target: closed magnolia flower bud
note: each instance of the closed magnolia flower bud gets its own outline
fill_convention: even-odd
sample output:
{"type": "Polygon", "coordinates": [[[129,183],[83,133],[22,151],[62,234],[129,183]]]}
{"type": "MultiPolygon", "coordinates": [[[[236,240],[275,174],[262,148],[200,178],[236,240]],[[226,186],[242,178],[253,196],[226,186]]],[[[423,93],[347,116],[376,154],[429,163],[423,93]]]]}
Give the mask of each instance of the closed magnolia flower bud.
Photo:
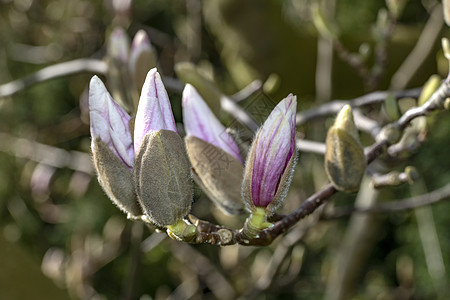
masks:
{"type": "Polygon", "coordinates": [[[297,102],[295,96],[289,95],[276,106],[262,126],[258,131],[252,144],[247,158],[242,185],[242,196],[248,210],[253,213],[259,208],[264,208],[265,213],[269,215],[273,214],[277,208],[281,205],[287,193],[291,180],[296,161],[295,134],[295,119],[297,102]]]}
{"type": "Polygon", "coordinates": [[[124,29],[120,27],[115,27],[109,37],[107,47],[107,62],[108,66],[106,75],[111,92],[115,100],[128,112],[134,111],[135,107],[133,101],[133,91],[129,88],[132,82],[128,69],[128,63],[130,48],[130,41],[124,29]]]}
{"type": "Polygon", "coordinates": [[[130,75],[136,88],[139,90],[141,90],[147,75],[148,70],[156,67],[156,63],[157,63],[155,51],[150,42],[149,38],[147,34],[144,30],[139,30],[134,37],[132,43],[130,52],[129,67],[130,75]]]}
{"type": "Polygon", "coordinates": [[[359,140],[358,132],[353,119],[352,109],[349,105],[345,105],[338,114],[333,126],[329,129],[326,140],[325,167],[326,172],[329,179],[337,190],[347,192],[354,192],[358,191],[363,176],[366,168],[366,161],[363,148],[359,140]]]}
{"type": "Polygon", "coordinates": [[[234,214],[243,212],[243,204],[240,193],[240,185],[243,173],[243,168],[242,159],[238,147],[236,143],[226,129],[215,116],[208,106],[192,85],[187,84],[183,92],[183,118],[187,136],[185,140],[188,156],[193,168],[194,179],[216,205],[227,213],[234,214]]]}
{"type": "Polygon", "coordinates": [[[145,213],[151,221],[160,226],[167,226],[176,223],[189,212],[192,201],[192,184],[190,174],[190,166],[181,137],[178,135],[168,96],[159,74],[156,69],[152,69],[148,73],[143,87],[135,120],[134,131],[134,149],[135,153],[134,178],[138,199],[145,213]]]}
{"type": "Polygon", "coordinates": [[[92,149],[94,165],[97,172],[99,182],[105,192],[112,201],[124,212],[134,217],[142,216],[142,211],[138,203],[134,187],[133,175],[130,171],[107,146],[100,138],[92,140],[92,149]]]}
{"type": "Polygon", "coordinates": [[[92,149],[94,165],[96,169],[99,182],[110,199],[123,211],[133,216],[137,216],[142,214],[135,195],[132,174],[134,155],[132,140],[129,128],[130,117],[112,98],[99,78],[95,75],[90,82],[89,94],[90,126],[92,138],[92,149]]]}
{"type": "Polygon", "coordinates": [[[136,156],[134,170],[136,189],[139,201],[145,213],[151,221],[160,226],[166,226],[174,224],[188,214],[191,207],[192,199],[192,184],[190,174],[190,166],[184,148],[183,142],[180,136],[175,132],[165,129],[157,131],[153,131],[145,136],[139,149],[136,156]]]}

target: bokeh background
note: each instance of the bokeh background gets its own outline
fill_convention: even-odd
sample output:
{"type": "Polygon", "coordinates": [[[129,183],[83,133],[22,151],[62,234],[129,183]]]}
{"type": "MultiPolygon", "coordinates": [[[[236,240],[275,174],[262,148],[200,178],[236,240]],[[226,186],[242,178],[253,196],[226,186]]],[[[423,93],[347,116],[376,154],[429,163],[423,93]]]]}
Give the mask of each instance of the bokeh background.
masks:
{"type": "MultiPolygon", "coordinates": [[[[347,297],[354,299],[448,299],[450,295],[450,203],[445,201],[433,206],[402,212],[325,219],[325,211],[354,203],[356,195],[336,194],[325,208],[297,224],[288,234],[267,247],[192,245],[173,241],[138,222],[129,221],[106,197],[97,182],[90,160],[90,142],[87,103],[87,85],[93,73],[81,72],[36,84],[11,96],[0,99],[0,299],[324,299],[337,299],[338,291],[331,277],[337,260],[350,260],[352,269],[345,285],[347,297]],[[362,246],[353,257],[343,259],[343,241],[350,236],[355,237],[354,244],[362,246]],[[354,232],[356,225],[362,232],[354,232]]],[[[107,38],[115,25],[123,27],[131,39],[140,28],[147,32],[157,53],[159,71],[166,77],[176,79],[175,67],[178,62],[191,62],[225,94],[232,95],[257,79],[267,83],[266,95],[255,93],[251,99],[268,97],[276,103],[290,92],[298,95],[300,111],[334,99],[350,99],[374,90],[405,89],[422,86],[433,73],[446,77],[448,67],[440,49],[440,37],[450,36],[443,19],[441,2],[433,0],[409,0],[397,17],[384,47],[386,57],[381,74],[373,85],[368,85],[349,64],[338,57],[328,38],[321,36],[315,25],[311,7],[319,5],[331,22],[332,30],[339,30],[339,40],[351,53],[360,53],[370,68],[376,60],[375,52],[380,43],[376,28],[380,11],[389,14],[386,3],[403,1],[311,0],[247,0],[184,0],[89,1],[83,0],[0,0],[0,84],[23,77],[50,65],[79,58],[104,58],[106,51],[107,38]],[[417,44],[427,26],[431,27],[427,44],[430,49],[422,49],[422,60],[413,61],[411,70],[399,77],[399,68],[417,44]]],[[[406,165],[415,165],[421,176],[420,181],[411,186],[405,185],[383,189],[378,199],[382,202],[428,192],[450,182],[450,115],[445,111],[430,119],[426,139],[418,150],[394,161],[385,162],[385,167],[399,170],[406,165]]],[[[288,213],[327,182],[323,168],[323,156],[301,152],[294,180],[283,211],[288,213]]],[[[198,217],[237,228],[242,225],[243,217],[227,217],[212,206],[200,189],[196,189],[193,211],[198,217]]],[[[298,131],[305,137],[322,142],[332,119],[326,118],[302,126],[298,131]]],[[[168,89],[177,122],[181,122],[180,90],[168,89]]],[[[369,113],[375,118],[383,113],[380,107],[371,107],[369,113]]]]}

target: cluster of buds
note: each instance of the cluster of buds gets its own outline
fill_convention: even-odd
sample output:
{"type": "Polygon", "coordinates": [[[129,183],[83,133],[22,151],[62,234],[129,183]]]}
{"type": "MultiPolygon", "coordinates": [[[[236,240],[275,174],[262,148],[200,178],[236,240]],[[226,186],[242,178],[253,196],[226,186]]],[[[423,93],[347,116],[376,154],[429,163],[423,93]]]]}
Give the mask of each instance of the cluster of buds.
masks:
{"type": "Polygon", "coordinates": [[[148,74],[143,86],[135,118],[130,117],[113,99],[99,78],[95,76],[91,79],[89,97],[93,157],[98,176],[99,182],[112,201],[131,218],[142,218],[147,219],[159,227],[179,230],[173,235],[184,234],[194,227],[179,225],[184,223],[182,219],[190,210],[192,201],[192,187],[189,162],[184,147],[183,139],[178,135],[168,96],[159,74],[156,69],[152,69],[148,74]]]}
{"type": "Polygon", "coordinates": [[[188,84],[183,93],[183,116],[187,134],[186,141],[187,151],[194,170],[194,178],[216,204],[226,212],[233,214],[241,212],[245,206],[250,215],[244,228],[245,234],[250,237],[256,236],[259,231],[270,226],[267,222],[267,217],[272,215],[282,203],[286,196],[291,180],[296,161],[295,134],[295,117],[297,105],[296,96],[290,95],[282,100],[274,109],[257,133],[253,141],[245,163],[240,153],[238,145],[213,113],[194,87],[188,84]]]}
{"type": "Polygon", "coordinates": [[[243,229],[253,236],[270,225],[266,220],[282,203],[287,193],[296,161],[295,130],[296,96],[289,95],[277,105],[255,136],[245,163],[238,146],[193,86],[187,84],[183,92],[183,115],[186,132],[185,143],[178,134],[168,95],[157,70],[152,68],[146,77],[139,100],[135,116],[131,116],[113,99],[100,79],[95,76],[91,79],[89,97],[93,158],[99,182],[110,199],[131,218],[145,220],[165,229],[171,237],[189,241],[196,233],[195,227],[184,219],[191,209],[193,195],[191,177],[195,180],[218,207],[231,214],[240,214],[246,209],[251,215],[243,229]]]}

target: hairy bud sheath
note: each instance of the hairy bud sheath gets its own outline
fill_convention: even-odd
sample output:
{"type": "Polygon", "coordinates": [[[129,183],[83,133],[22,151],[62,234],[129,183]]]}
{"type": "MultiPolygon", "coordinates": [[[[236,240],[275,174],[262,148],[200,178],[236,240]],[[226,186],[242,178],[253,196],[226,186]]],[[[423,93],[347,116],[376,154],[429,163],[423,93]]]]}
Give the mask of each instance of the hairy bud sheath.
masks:
{"type": "Polygon", "coordinates": [[[250,149],[247,159],[242,186],[242,196],[247,208],[251,213],[259,207],[264,207],[267,214],[273,214],[280,205],[286,196],[291,180],[296,161],[295,134],[295,118],[297,102],[296,96],[290,95],[278,104],[271,113],[263,125],[258,131],[250,149]]]}
{"type": "Polygon", "coordinates": [[[163,129],[158,131],[153,131],[145,136],[139,149],[136,156],[134,172],[136,188],[138,199],[146,214],[155,224],[162,226],[167,226],[175,223],[189,212],[192,200],[192,186],[190,174],[190,168],[181,137],[176,133],[172,131],[163,129]]]}
{"type": "Polygon", "coordinates": [[[326,140],[325,167],[326,172],[329,179],[337,190],[348,192],[356,192],[359,188],[363,176],[366,168],[366,161],[363,148],[359,140],[358,132],[354,123],[352,111],[350,105],[345,105],[337,115],[334,125],[329,129],[326,140]]]}
{"type": "Polygon", "coordinates": [[[240,183],[242,178],[243,170],[242,159],[237,145],[231,136],[226,131],[226,129],[215,116],[203,99],[198,93],[193,86],[187,84],[183,92],[183,117],[187,136],[185,140],[187,152],[193,168],[194,179],[216,205],[224,211],[231,214],[236,214],[243,211],[243,204],[240,198],[240,183]]]}

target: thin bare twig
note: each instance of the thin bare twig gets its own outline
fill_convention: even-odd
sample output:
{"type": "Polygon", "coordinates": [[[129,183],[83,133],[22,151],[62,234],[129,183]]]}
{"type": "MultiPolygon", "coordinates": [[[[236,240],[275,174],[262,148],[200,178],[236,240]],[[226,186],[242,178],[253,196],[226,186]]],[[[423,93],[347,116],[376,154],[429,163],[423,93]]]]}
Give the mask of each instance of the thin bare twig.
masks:
{"type": "Polygon", "coordinates": [[[443,201],[450,200],[450,184],[446,185],[429,193],[427,193],[422,195],[404,199],[396,200],[391,201],[387,203],[383,203],[372,206],[369,208],[364,208],[348,207],[336,209],[331,215],[324,216],[324,219],[334,219],[348,216],[354,213],[385,213],[405,211],[408,210],[424,206],[435,204],[443,201]]]}
{"type": "Polygon", "coordinates": [[[69,151],[59,148],[43,144],[23,138],[17,138],[5,133],[0,133],[0,151],[9,152],[17,157],[21,157],[57,168],[61,168],[65,167],[91,175],[94,175],[94,168],[90,156],[86,153],[75,151],[69,151]]]}
{"type": "Polygon", "coordinates": [[[107,69],[107,65],[103,60],[82,58],[66,62],[55,64],[44,68],[32,74],[5,84],[0,85],[0,98],[11,96],[24,89],[41,82],[60,77],[83,72],[88,72],[100,74],[105,74],[107,69]]]}
{"type": "Polygon", "coordinates": [[[312,120],[317,118],[321,118],[336,114],[345,104],[349,104],[354,108],[374,104],[380,103],[384,102],[387,96],[391,93],[396,99],[407,98],[418,98],[422,90],[422,87],[417,88],[401,91],[378,91],[367,94],[366,95],[349,100],[342,100],[338,99],[310,109],[302,112],[297,113],[296,118],[296,125],[300,126],[312,120]]]}

